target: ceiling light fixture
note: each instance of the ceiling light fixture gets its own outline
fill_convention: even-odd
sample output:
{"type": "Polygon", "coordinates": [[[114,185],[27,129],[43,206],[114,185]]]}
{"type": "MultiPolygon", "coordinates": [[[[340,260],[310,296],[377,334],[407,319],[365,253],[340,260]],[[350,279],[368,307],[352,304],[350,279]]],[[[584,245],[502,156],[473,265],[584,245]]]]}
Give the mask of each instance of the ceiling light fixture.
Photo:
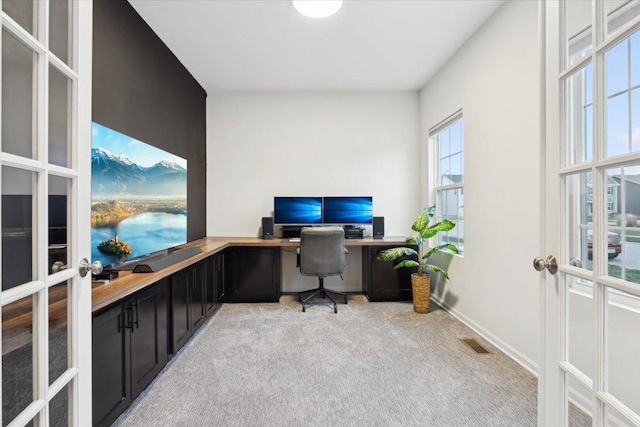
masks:
{"type": "Polygon", "coordinates": [[[314,18],[322,18],[330,16],[338,12],[342,6],[344,0],[293,0],[293,6],[299,13],[307,17],[314,18]]]}

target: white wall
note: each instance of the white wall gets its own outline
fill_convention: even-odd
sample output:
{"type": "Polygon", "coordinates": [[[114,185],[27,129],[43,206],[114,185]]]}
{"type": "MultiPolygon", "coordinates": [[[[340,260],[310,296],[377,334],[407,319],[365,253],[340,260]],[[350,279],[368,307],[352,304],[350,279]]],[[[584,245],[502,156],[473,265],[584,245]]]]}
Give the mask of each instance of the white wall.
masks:
{"type": "MultiPolygon", "coordinates": [[[[428,166],[427,151],[428,130],[459,109],[463,109],[465,158],[464,173],[465,252],[463,257],[454,257],[449,268],[451,282],[433,284],[434,297],[443,300],[447,308],[471,326],[492,340],[531,370],[537,371],[539,340],[538,284],[540,278],[532,268],[532,259],[538,255],[539,237],[539,82],[537,1],[507,2],[487,21],[425,86],[420,93],[421,119],[422,182],[426,183],[428,166]]],[[[423,200],[427,200],[429,190],[423,185],[423,200]]]]}
{"type": "MultiPolygon", "coordinates": [[[[262,216],[272,216],[274,196],[291,196],[372,195],[374,203],[374,215],[385,217],[386,236],[406,236],[421,205],[419,175],[419,97],[417,92],[390,92],[210,92],[207,102],[207,236],[258,236],[262,216]]],[[[283,257],[283,290],[287,292],[314,287],[318,281],[313,278],[302,277],[296,269],[294,255],[284,252],[283,257]]],[[[347,269],[344,283],[334,277],[326,282],[327,287],[352,291],[361,291],[360,252],[355,250],[347,256],[347,269]]]]}

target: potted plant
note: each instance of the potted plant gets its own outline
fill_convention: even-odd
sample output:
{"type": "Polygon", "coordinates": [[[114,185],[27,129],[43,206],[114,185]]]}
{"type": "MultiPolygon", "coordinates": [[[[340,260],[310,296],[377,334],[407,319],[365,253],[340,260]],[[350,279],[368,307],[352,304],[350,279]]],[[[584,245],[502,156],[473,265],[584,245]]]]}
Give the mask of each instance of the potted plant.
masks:
{"type": "Polygon", "coordinates": [[[378,260],[392,261],[405,256],[417,256],[418,260],[408,259],[403,260],[394,266],[394,270],[405,267],[418,268],[417,273],[411,274],[414,310],[419,313],[427,313],[429,309],[430,293],[430,278],[429,271],[443,274],[445,279],[449,279],[447,272],[441,268],[428,262],[431,256],[442,250],[459,253],[458,249],[454,244],[448,243],[438,245],[425,252],[424,247],[430,237],[434,237],[438,232],[451,230],[455,227],[454,223],[446,219],[430,226],[429,224],[435,213],[435,205],[423,210],[410,228],[419,234],[407,238],[405,243],[419,247],[417,251],[408,247],[401,247],[384,250],[378,256],[378,260]]]}

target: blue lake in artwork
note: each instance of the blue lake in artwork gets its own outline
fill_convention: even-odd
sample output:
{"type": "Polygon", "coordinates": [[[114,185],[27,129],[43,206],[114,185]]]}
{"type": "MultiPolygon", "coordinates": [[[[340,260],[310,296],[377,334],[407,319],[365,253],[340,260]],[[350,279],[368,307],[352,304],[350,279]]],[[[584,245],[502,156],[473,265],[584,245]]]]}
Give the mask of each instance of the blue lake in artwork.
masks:
{"type": "Polygon", "coordinates": [[[132,216],[122,221],[116,227],[108,227],[92,228],[91,234],[92,248],[91,261],[99,260],[105,266],[109,264],[144,255],[181,244],[186,242],[187,216],[183,214],[173,214],[161,212],[150,212],[132,216]],[[114,237],[116,233],[119,239],[130,245],[133,253],[124,257],[105,254],[99,251],[97,247],[100,242],[114,237]]]}

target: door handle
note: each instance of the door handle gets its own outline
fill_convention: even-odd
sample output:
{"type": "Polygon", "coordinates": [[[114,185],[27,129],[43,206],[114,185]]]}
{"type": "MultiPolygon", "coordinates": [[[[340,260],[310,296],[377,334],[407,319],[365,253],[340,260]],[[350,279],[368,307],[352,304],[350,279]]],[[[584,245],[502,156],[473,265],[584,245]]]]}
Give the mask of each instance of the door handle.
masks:
{"type": "Polygon", "coordinates": [[[52,272],[55,273],[65,270],[68,268],[62,261],[58,261],[54,262],[51,268],[52,272]]]}
{"type": "Polygon", "coordinates": [[[103,272],[103,267],[99,260],[92,263],[88,262],[87,258],[83,258],[79,264],[79,273],[81,277],[85,277],[89,271],[94,275],[97,275],[103,272]]]}
{"type": "Polygon", "coordinates": [[[549,255],[546,260],[539,257],[536,257],[533,261],[534,270],[541,271],[545,268],[547,268],[549,272],[553,275],[557,274],[558,269],[558,265],[556,257],[552,255],[549,255]]]}

